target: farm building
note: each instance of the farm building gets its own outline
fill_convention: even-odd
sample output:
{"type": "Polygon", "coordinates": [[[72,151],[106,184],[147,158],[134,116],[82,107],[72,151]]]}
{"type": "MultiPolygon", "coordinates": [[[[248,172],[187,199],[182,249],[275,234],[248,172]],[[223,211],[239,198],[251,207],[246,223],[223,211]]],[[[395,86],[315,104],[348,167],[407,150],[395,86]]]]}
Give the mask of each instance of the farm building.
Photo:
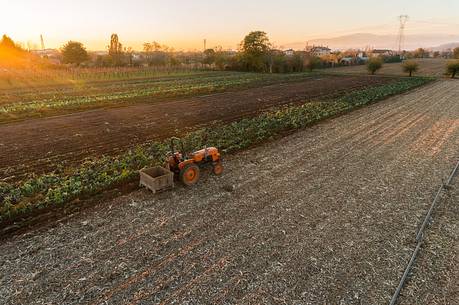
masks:
{"type": "Polygon", "coordinates": [[[287,49],[289,50],[285,50],[284,53],[286,56],[293,56],[295,51],[292,49],[287,49]]]}
{"type": "Polygon", "coordinates": [[[321,57],[322,56],[330,55],[331,54],[331,50],[330,48],[321,46],[316,46],[318,47],[313,46],[310,50],[309,52],[315,56],[321,57]]]}
{"type": "Polygon", "coordinates": [[[384,56],[382,57],[389,56],[393,56],[394,54],[395,53],[391,50],[387,49],[375,49],[370,52],[370,57],[375,57],[384,56]]]}

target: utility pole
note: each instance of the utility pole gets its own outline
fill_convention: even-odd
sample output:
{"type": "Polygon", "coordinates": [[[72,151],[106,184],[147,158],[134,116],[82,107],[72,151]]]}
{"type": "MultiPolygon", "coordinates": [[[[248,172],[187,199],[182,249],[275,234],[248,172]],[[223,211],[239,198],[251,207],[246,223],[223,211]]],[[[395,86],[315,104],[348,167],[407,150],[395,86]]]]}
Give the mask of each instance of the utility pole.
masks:
{"type": "Polygon", "coordinates": [[[41,48],[43,50],[45,50],[45,46],[43,36],[44,35],[40,34],[41,48]]]}
{"type": "Polygon", "coordinates": [[[400,24],[398,40],[398,50],[399,54],[401,54],[404,40],[404,35],[406,24],[409,18],[409,16],[407,15],[400,15],[399,18],[400,24]]]}

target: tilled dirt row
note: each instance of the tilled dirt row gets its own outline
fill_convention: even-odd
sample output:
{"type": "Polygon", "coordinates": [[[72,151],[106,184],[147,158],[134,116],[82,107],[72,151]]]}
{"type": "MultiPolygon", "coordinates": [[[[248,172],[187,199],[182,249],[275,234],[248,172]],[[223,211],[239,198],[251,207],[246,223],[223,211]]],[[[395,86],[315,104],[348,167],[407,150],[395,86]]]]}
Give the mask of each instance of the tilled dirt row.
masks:
{"type": "Polygon", "coordinates": [[[358,88],[390,82],[394,79],[363,76],[350,76],[342,77],[326,76],[312,78],[299,82],[274,85],[238,91],[180,100],[157,102],[120,108],[103,109],[56,117],[0,125],[0,180],[17,180],[27,174],[48,172],[56,169],[58,165],[66,166],[78,164],[86,158],[103,154],[113,154],[149,140],[165,138],[213,121],[231,121],[256,114],[271,107],[286,104],[304,102],[310,99],[349,92],[358,88]]]}
{"type": "Polygon", "coordinates": [[[411,254],[416,229],[440,182],[450,171],[456,160],[459,142],[459,82],[442,81],[328,121],[277,141],[226,158],[226,173],[221,177],[205,176],[198,186],[188,189],[179,186],[175,190],[154,196],[142,190],[106,203],[94,209],[77,214],[53,227],[15,237],[0,244],[0,297],[7,304],[169,304],[387,304],[411,254]]]}

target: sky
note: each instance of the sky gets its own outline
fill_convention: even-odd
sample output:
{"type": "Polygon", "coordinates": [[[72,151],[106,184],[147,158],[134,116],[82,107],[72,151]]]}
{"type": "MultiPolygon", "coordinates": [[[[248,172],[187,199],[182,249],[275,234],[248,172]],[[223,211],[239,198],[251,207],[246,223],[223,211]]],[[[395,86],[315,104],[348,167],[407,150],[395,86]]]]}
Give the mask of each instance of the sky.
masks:
{"type": "Polygon", "coordinates": [[[127,1],[107,0],[38,0],[0,0],[0,34],[6,33],[18,42],[40,45],[40,34],[43,34],[46,47],[57,48],[69,40],[81,41],[91,50],[104,50],[108,44],[111,33],[117,33],[123,45],[139,50],[144,42],[155,41],[168,45],[178,50],[202,49],[204,37],[208,47],[218,46],[235,49],[246,33],[254,30],[262,30],[267,32],[272,42],[277,46],[319,38],[327,38],[354,33],[397,34],[398,28],[398,16],[405,13],[411,17],[406,30],[407,34],[457,34],[459,39],[459,0],[377,0],[326,0],[322,1],[296,0],[172,0],[131,0],[127,1]]]}

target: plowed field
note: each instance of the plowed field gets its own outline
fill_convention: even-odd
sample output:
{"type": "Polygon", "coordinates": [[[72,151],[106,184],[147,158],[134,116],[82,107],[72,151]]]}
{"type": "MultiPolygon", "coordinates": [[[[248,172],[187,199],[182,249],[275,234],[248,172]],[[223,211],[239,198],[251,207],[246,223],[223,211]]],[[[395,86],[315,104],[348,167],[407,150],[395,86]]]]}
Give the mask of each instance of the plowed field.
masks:
{"type": "Polygon", "coordinates": [[[119,108],[101,109],[48,118],[30,120],[0,125],[0,180],[14,180],[31,173],[43,173],[51,171],[59,164],[64,166],[77,164],[87,157],[116,153],[149,140],[166,138],[217,120],[227,122],[254,115],[274,106],[279,106],[284,104],[301,103],[312,99],[343,94],[359,88],[391,82],[392,78],[385,78],[361,76],[348,76],[342,77],[327,76],[311,78],[300,82],[281,84],[186,99],[161,101],[149,104],[142,104],[119,108]]]}
{"type": "MultiPolygon", "coordinates": [[[[320,123],[308,129],[227,158],[225,174],[221,177],[207,176],[194,188],[178,187],[174,190],[154,196],[147,191],[141,190],[76,214],[52,226],[12,238],[0,244],[0,298],[3,304],[357,304],[388,304],[413,250],[416,231],[442,179],[446,177],[456,163],[459,144],[459,81],[440,81],[416,90],[320,123]]],[[[454,284],[443,291],[431,290],[421,300],[432,301],[454,300],[454,284]]],[[[456,238],[432,239],[428,242],[453,242],[456,238]]],[[[424,252],[421,262],[428,267],[429,252],[424,252]]],[[[409,296],[420,291],[408,287],[409,296]]],[[[414,304],[415,297],[410,297],[406,304],[414,304]]]]}

